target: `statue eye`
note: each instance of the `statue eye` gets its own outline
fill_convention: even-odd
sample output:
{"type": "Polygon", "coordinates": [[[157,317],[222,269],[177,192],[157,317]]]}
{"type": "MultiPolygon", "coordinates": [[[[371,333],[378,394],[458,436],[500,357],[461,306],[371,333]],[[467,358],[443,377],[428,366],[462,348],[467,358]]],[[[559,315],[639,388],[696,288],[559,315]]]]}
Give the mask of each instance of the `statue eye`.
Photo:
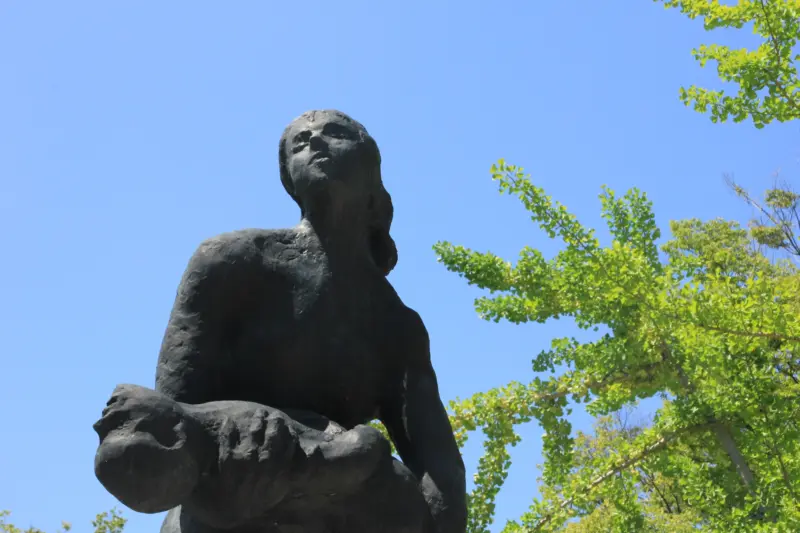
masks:
{"type": "Polygon", "coordinates": [[[323,129],[324,134],[330,137],[338,139],[352,139],[353,137],[352,133],[346,128],[334,123],[326,125],[323,129]]]}
{"type": "Polygon", "coordinates": [[[302,150],[308,142],[312,134],[308,131],[303,131],[298,134],[292,139],[293,146],[292,147],[292,152],[295,153],[302,151],[302,150]]]}

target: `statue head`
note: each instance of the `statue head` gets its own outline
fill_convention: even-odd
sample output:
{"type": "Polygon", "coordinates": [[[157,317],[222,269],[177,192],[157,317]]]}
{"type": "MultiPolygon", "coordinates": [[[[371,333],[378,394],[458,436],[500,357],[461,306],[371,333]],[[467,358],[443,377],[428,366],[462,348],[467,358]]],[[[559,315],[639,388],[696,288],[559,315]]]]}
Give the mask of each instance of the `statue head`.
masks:
{"type": "Polygon", "coordinates": [[[285,129],[280,141],[279,152],[280,177],[285,189],[300,207],[304,218],[311,205],[321,202],[338,205],[339,209],[358,215],[357,219],[362,220],[369,238],[370,253],[377,266],[387,275],[394,267],[397,261],[397,249],[389,233],[393,216],[393,206],[390,196],[383,186],[380,171],[381,158],[377,144],[362,125],[344,113],[334,110],[308,111],[296,119],[285,129]]]}

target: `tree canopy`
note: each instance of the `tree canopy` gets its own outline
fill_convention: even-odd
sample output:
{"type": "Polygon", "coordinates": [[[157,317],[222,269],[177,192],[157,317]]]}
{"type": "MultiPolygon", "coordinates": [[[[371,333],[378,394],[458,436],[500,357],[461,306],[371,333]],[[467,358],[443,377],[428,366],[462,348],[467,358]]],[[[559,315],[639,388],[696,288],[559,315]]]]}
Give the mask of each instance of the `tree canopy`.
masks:
{"type": "Polygon", "coordinates": [[[694,85],[680,88],[680,99],[700,113],[708,113],[713,122],[730,120],[740,122],[750,118],[758,129],[774,121],[785,122],[800,118],[800,86],[795,49],[800,32],[800,0],[740,0],[734,3],[723,3],[718,0],[654,0],[663,3],[665,7],[676,9],[691,19],[702,19],[705,30],[735,29],[751,28],[758,43],[756,47],[735,49],[721,44],[701,44],[691,52],[702,67],[716,63],[719,79],[736,90],[735,94],[730,94],[724,89],[709,89],[694,85]]]}
{"type": "Polygon", "coordinates": [[[548,236],[562,240],[565,247],[552,259],[530,247],[524,248],[515,262],[442,241],[434,247],[443,265],[489,293],[475,301],[478,313],[489,320],[518,323],[571,317],[579,328],[596,332],[596,339],[583,343],[574,338],[558,338],[532,361],[533,370],[543,376],[526,383],[512,383],[452,404],[453,420],[462,444],[470,431],[481,428],[487,437],[471,497],[470,532],[489,531],[495,499],[511,464],[508,448],[518,442],[515,426],[535,419],[544,429],[541,496],[519,520],[509,522],[504,531],[559,531],[570,517],[613,510],[613,531],[640,531],[655,518],[641,499],[641,469],[659,478],[679,480],[682,505],[706,531],[792,531],[800,529],[800,429],[796,423],[800,410],[800,361],[796,354],[800,337],[800,275],[790,261],[771,261],[753,245],[746,230],[727,220],[685,220],[671,223],[672,238],[659,247],[659,233],[647,195],[633,188],[621,197],[605,187],[600,196],[602,214],[607,223],[611,242],[601,243],[595,230],[585,227],[561,204],[551,199],[518,167],[499,161],[491,171],[502,192],[517,196],[535,222],[548,236]],[[651,424],[599,454],[581,454],[570,422],[571,404],[584,404],[589,413],[602,418],[643,398],[660,397],[665,400],[651,424]]]}
{"type": "MultiPolygon", "coordinates": [[[[474,302],[478,313],[488,321],[541,322],[569,316],[579,328],[596,333],[591,342],[561,337],[531,362],[537,377],[527,383],[515,382],[451,403],[452,421],[462,445],[476,429],[487,435],[470,499],[469,532],[485,532],[492,523],[496,498],[511,466],[509,448],[520,442],[515,427],[534,420],[544,428],[541,496],[518,521],[509,521],[503,531],[736,531],[800,531],[798,416],[800,409],[799,308],[800,278],[793,262],[767,257],[766,250],[783,251],[796,260],[800,253],[795,231],[800,224],[799,196],[785,182],[767,190],[762,201],[731,180],[728,184],[760,213],[747,230],[733,221],[689,219],[670,223],[671,239],[659,246],[660,234],[647,196],[635,188],[620,197],[606,187],[599,198],[611,241],[602,245],[594,229],[585,227],[561,204],[554,201],[519,168],[501,161],[490,170],[502,193],[517,195],[534,222],[551,238],[563,240],[564,249],[551,259],[531,247],[523,248],[515,262],[442,241],[434,247],[442,264],[488,293],[474,302]],[[650,424],[623,428],[613,415],[647,397],[664,400],[650,424]],[[583,404],[596,418],[594,435],[573,432],[570,419],[573,404],[583,404]]],[[[701,19],[706,30],[753,30],[755,47],[734,49],[722,44],[701,44],[691,52],[703,68],[714,63],[723,88],[681,87],[680,101],[717,122],[751,120],[756,128],[800,118],[796,46],[800,31],[800,0],[741,0],[727,4],[714,0],[654,0],[693,19],[701,19]]]]}

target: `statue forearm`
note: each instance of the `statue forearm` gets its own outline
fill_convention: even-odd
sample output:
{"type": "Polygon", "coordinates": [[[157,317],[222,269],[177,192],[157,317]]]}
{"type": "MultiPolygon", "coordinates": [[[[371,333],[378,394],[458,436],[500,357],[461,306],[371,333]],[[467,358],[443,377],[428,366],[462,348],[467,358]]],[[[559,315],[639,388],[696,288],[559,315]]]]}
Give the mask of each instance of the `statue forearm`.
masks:
{"type": "Polygon", "coordinates": [[[407,434],[394,432],[393,439],[404,462],[415,474],[419,490],[425,499],[437,533],[462,533],[466,532],[467,514],[465,471],[461,455],[450,431],[450,426],[441,422],[441,417],[435,417],[436,409],[428,409],[419,417],[411,416],[408,420],[411,428],[425,428],[416,433],[416,442],[407,434]],[[436,422],[438,418],[438,424],[428,425],[429,422],[436,422]]]}
{"type": "Polygon", "coordinates": [[[466,529],[467,517],[466,491],[463,464],[459,460],[458,464],[451,463],[449,469],[442,468],[438,475],[425,474],[421,480],[420,487],[431,511],[437,533],[464,533],[466,529]]]}
{"type": "Polygon", "coordinates": [[[401,456],[416,475],[434,521],[437,533],[464,533],[466,529],[467,515],[465,469],[447,414],[440,398],[434,373],[430,367],[408,373],[404,409],[390,409],[386,421],[401,456]]]}

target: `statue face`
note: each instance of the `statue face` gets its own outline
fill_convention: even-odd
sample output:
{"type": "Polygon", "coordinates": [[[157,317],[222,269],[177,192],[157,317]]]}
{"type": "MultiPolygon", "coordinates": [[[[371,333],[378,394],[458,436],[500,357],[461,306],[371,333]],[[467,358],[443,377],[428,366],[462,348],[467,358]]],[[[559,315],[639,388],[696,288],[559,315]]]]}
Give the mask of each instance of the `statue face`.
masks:
{"type": "Polygon", "coordinates": [[[287,167],[292,179],[296,195],[303,198],[310,192],[323,188],[330,192],[333,189],[345,189],[352,193],[367,192],[369,185],[366,181],[369,177],[366,167],[364,145],[358,127],[341,116],[317,111],[315,120],[311,121],[306,118],[300,118],[290,126],[286,147],[287,167]]]}

